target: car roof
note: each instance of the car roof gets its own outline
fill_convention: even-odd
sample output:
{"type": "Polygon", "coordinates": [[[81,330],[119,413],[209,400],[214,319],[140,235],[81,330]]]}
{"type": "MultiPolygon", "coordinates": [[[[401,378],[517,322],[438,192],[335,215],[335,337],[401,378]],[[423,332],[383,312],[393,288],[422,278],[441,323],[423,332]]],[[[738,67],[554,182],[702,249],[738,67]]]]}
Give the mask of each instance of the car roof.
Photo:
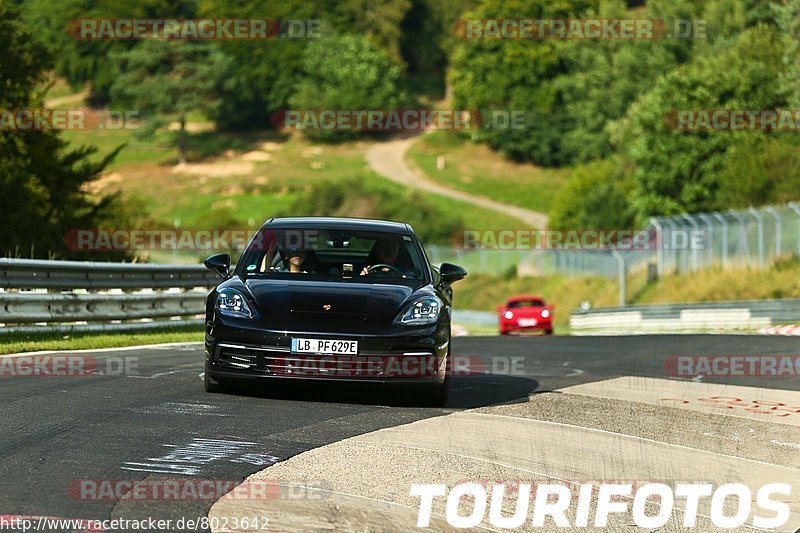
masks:
{"type": "Polygon", "coordinates": [[[279,218],[272,218],[266,222],[264,227],[268,227],[272,229],[291,228],[306,228],[310,229],[314,228],[331,229],[350,229],[368,231],[378,231],[394,233],[413,234],[413,229],[406,223],[374,219],[335,217],[283,217],[279,218]]]}

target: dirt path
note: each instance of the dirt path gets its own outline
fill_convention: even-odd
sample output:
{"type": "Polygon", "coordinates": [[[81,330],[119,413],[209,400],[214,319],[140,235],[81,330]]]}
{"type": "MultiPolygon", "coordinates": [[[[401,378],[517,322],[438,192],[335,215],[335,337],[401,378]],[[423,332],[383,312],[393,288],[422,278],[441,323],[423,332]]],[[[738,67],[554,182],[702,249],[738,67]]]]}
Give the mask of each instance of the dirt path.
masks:
{"type": "Polygon", "coordinates": [[[81,107],[84,103],[84,101],[89,94],[89,89],[85,89],[79,93],[48,99],[45,102],[45,106],[50,109],[52,109],[62,105],[71,104],[77,104],[81,107]]]}
{"type": "Polygon", "coordinates": [[[407,136],[374,145],[367,150],[365,157],[371,168],[383,176],[404,186],[417,188],[432,193],[463,201],[516,218],[533,228],[546,228],[549,218],[543,213],[503,203],[484,197],[471,194],[444,186],[429,179],[420,172],[409,167],[405,161],[405,154],[418,136],[407,136]]]}

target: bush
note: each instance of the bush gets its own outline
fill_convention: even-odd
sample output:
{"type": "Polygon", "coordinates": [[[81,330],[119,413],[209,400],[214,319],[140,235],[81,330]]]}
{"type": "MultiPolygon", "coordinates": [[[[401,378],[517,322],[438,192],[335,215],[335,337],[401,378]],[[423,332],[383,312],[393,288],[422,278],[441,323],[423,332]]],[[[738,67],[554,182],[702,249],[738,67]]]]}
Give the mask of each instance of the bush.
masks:
{"type": "Polygon", "coordinates": [[[550,215],[550,227],[554,229],[584,229],[601,230],[630,229],[634,222],[634,213],[628,198],[632,186],[630,169],[623,167],[617,160],[599,160],[576,169],[566,184],[556,196],[550,215]]]}
{"type": "Polygon", "coordinates": [[[729,156],[726,160],[720,174],[719,208],[735,208],[773,204],[782,204],[800,198],[800,150],[795,142],[783,137],[774,138],[743,139],[729,150],[729,156]]]}
{"type": "MultiPolygon", "coordinates": [[[[394,109],[400,104],[400,93],[397,85],[400,73],[387,54],[377,48],[365,36],[350,35],[321,39],[308,45],[304,54],[303,73],[289,102],[294,110],[347,110],[394,109]]],[[[338,141],[356,138],[361,134],[355,131],[329,131],[307,130],[303,133],[310,139],[330,141],[338,141]]]]}
{"type": "Polygon", "coordinates": [[[665,119],[677,110],[742,109],[772,109],[785,107],[784,95],[776,82],[785,68],[781,59],[786,45],[784,36],[765,27],[743,31],[732,46],[696,58],[689,63],[671,71],[659,80],[654,89],[644,95],[631,107],[625,120],[619,123],[615,138],[618,147],[635,166],[635,205],[640,215],[668,215],[686,212],[706,211],[724,207],[720,202],[719,191],[723,187],[722,174],[732,146],[745,147],[767,134],[748,131],[675,131],[665,119]]]}

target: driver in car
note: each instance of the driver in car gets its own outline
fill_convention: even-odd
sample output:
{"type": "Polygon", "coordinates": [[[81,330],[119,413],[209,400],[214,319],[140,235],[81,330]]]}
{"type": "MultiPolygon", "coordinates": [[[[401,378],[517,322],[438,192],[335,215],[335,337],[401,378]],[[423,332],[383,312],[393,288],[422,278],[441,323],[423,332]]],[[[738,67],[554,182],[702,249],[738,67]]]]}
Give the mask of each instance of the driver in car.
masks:
{"type": "Polygon", "coordinates": [[[367,260],[367,264],[362,270],[360,275],[367,275],[373,272],[392,272],[392,269],[385,266],[378,268],[372,268],[380,265],[388,265],[394,267],[397,271],[404,272],[410,268],[410,265],[402,265],[398,259],[400,255],[401,247],[400,240],[384,239],[376,242],[367,260]]]}

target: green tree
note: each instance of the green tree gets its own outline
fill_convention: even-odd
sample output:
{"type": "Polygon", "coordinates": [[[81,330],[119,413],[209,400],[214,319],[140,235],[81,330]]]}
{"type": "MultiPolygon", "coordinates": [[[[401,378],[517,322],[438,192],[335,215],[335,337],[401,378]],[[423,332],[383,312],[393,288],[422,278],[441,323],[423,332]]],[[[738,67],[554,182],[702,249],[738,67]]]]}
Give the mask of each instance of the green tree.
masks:
{"type": "Polygon", "coordinates": [[[786,71],[782,74],[780,82],[789,102],[794,108],[800,104],[800,0],[788,0],[785,5],[775,9],[781,30],[788,36],[789,41],[782,60],[786,66],[786,71]]]}
{"type": "Polygon", "coordinates": [[[101,39],[95,40],[77,39],[75,22],[81,19],[139,18],[162,19],[172,17],[191,18],[195,16],[194,2],[183,0],[142,0],[135,2],[124,0],[106,0],[99,2],[92,0],[60,0],[55,8],[52,0],[21,0],[21,12],[26,22],[34,29],[36,38],[50,53],[54,60],[53,65],[54,71],[75,87],[81,87],[88,82],[90,86],[90,101],[104,104],[109,98],[109,92],[117,74],[114,56],[119,52],[138,46],[138,41],[101,39]]]}
{"type": "MultiPolygon", "coordinates": [[[[84,192],[85,185],[99,176],[116,152],[96,162],[89,157],[97,150],[89,147],[70,149],[55,131],[22,131],[4,128],[0,133],[0,211],[9,223],[7,230],[0,233],[0,254],[38,257],[61,256],[70,255],[63,239],[71,229],[96,228],[113,213],[115,199],[111,197],[94,198],[84,192]]],[[[43,72],[53,64],[47,52],[36,40],[31,29],[24,25],[17,11],[0,3],[0,84],[4,88],[0,93],[0,109],[8,111],[27,109],[41,109],[41,96],[37,91],[43,80],[43,72]]]]}
{"type": "MultiPolygon", "coordinates": [[[[397,107],[401,98],[398,90],[399,68],[393,64],[386,53],[379,49],[363,36],[345,35],[312,42],[305,51],[303,74],[298,83],[295,94],[290,100],[292,107],[298,110],[338,109],[351,110],[380,109],[392,109],[397,107]]],[[[316,140],[342,140],[356,137],[360,132],[342,131],[318,131],[306,130],[305,135],[316,140]]]]}
{"type": "Polygon", "coordinates": [[[796,132],[785,132],[773,136],[743,137],[729,149],[720,172],[719,205],[726,208],[740,208],[773,204],[782,204],[800,199],[800,147],[794,137],[796,132]]]}
{"type": "Polygon", "coordinates": [[[149,118],[148,125],[150,131],[170,120],[177,119],[179,123],[178,144],[179,162],[184,163],[187,159],[186,124],[188,112],[197,111],[210,115],[219,103],[220,86],[226,78],[226,71],[230,60],[211,43],[200,41],[174,40],[148,40],[129,50],[114,55],[119,70],[110,92],[116,107],[125,106],[136,110],[149,118]]]}
{"type": "Polygon", "coordinates": [[[632,187],[631,169],[620,163],[619,158],[605,160],[598,160],[575,169],[565,186],[559,191],[554,200],[550,214],[550,227],[554,229],[582,229],[605,230],[629,229],[634,225],[635,215],[629,199],[632,187]]]}
{"type": "Polygon", "coordinates": [[[699,57],[662,77],[651,91],[643,95],[631,108],[627,117],[617,125],[616,144],[636,167],[634,172],[636,209],[640,215],[669,214],[710,210],[725,206],[719,204],[720,174],[728,149],[741,138],[755,139],[764,134],[759,132],[701,131],[677,131],[668,118],[678,110],[708,110],[712,109],[757,110],[778,108],[786,103],[776,82],[783,70],[782,58],[785,48],[785,38],[771,29],[760,27],[743,32],[732,46],[699,57]]]}
{"type": "MultiPolygon", "coordinates": [[[[230,60],[225,82],[222,86],[219,95],[219,105],[210,111],[210,118],[215,121],[218,128],[224,130],[262,129],[270,126],[269,118],[273,112],[286,108],[302,70],[304,48],[315,38],[285,39],[276,38],[265,41],[248,41],[230,40],[218,42],[218,47],[230,60]]],[[[200,0],[198,7],[199,16],[211,18],[264,18],[308,20],[326,19],[325,12],[330,12],[332,8],[301,0],[263,0],[256,2],[221,2],[217,0],[200,0]]],[[[330,28],[322,27],[319,32],[323,38],[330,32],[330,28]]]]}
{"type": "Polygon", "coordinates": [[[411,0],[344,0],[336,3],[332,14],[336,21],[336,28],[339,33],[343,33],[364,35],[379,48],[386,52],[391,59],[396,65],[404,67],[401,51],[402,30],[401,23],[411,7],[411,0]]]}

